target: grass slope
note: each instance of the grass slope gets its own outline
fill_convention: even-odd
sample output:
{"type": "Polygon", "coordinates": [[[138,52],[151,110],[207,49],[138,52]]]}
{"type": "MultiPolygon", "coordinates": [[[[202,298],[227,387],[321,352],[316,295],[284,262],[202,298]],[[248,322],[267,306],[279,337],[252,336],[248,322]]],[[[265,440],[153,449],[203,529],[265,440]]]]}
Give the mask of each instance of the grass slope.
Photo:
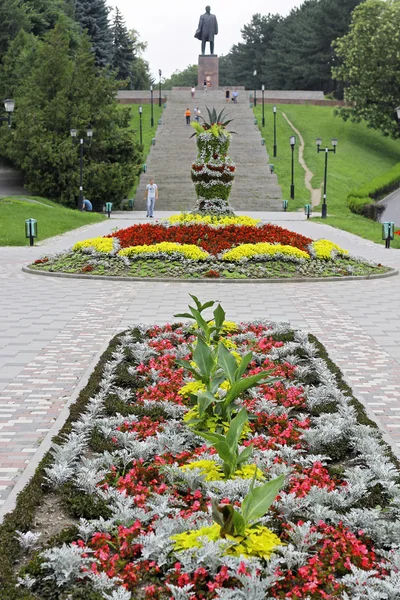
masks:
{"type": "Polygon", "coordinates": [[[40,198],[31,197],[40,203],[29,202],[15,198],[6,198],[0,199],[0,246],[18,246],[27,245],[28,241],[25,237],[25,220],[32,217],[38,221],[38,239],[42,240],[74,229],[82,226],[102,221],[105,217],[99,214],[82,212],[62,207],[54,202],[40,198]]]}
{"type": "MultiPolygon", "coordinates": [[[[314,174],[312,185],[317,189],[323,181],[324,173],[324,153],[317,154],[315,140],[318,136],[331,148],[330,140],[334,137],[338,138],[337,154],[330,153],[328,158],[327,201],[329,216],[324,222],[333,226],[356,234],[376,242],[381,242],[381,225],[365,218],[351,213],[347,205],[347,196],[349,191],[366,183],[375,177],[384,173],[400,161],[400,145],[398,141],[383,137],[378,131],[368,129],[364,123],[357,124],[343,121],[334,115],[334,108],[321,106],[283,104],[277,106],[277,134],[278,156],[273,159],[273,119],[272,106],[266,104],[265,109],[266,124],[264,128],[260,126],[270,157],[270,162],[274,163],[279,182],[283,189],[283,197],[290,198],[290,185],[291,151],[288,138],[294,133],[282,116],[282,111],[301,133],[305,144],[304,158],[308,167],[314,174]]],[[[295,201],[289,201],[289,210],[299,210],[311,197],[304,184],[304,172],[298,161],[298,143],[295,158],[295,201]]],[[[260,125],[262,116],[262,106],[256,106],[255,113],[260,125]]],[[[400,239],[396,239],[392,246],[400,248],[400,239]]]]}
{"type": "MultiPolygon", "coordinates": [[[[154,127],[151,127],[151,104],[144,104],[142,107],[142,132],[143,152],[142,150],[143,163],[146,163],[148,155],[150,151],[152,138],[154,137],[158,126],[158,120],[162,117],[163,107],[158,107],[158,99],[155,98],[153,106],[154,116],[154,127]]],[[[131,127],[135,134],[135,137],[138,142],[140,141],[140,126],[139,105],[129,105],[131,116],[130,121],[131,127]]],[[[130,192],[130,197],[134,198],[136,194],[136,190],[139,183],[139,177],[136,181],[130,192]]],[[[120,105],[121,109],[126,109],[128,105],[120,105]]]]}

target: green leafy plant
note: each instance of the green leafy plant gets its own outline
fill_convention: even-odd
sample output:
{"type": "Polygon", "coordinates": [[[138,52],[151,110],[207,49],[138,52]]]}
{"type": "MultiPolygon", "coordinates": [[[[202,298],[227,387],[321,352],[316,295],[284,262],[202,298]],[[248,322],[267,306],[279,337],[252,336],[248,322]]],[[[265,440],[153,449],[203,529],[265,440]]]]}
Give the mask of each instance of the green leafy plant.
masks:
{"type": "Polygon", "coordinates": [[[216,450],[223,463],[223,469],[224,475],[227,479],[232,478],[235,472],[242,464],[247,462],[253,451],[253,445],[247,447],[239,453],[239,441],[245,424],[248,423],[248,414],[245,408],[242,408],[231,422],[228,431],[226,435],[210,432],[199,431],[195,430],[194,432],[212,445],[216,450]]]}
{"type": "Polygon", "coordinates": [[[254,527],[257,523],[266,513],[275,499],[277,494],[284,484],[284,476],[281,475],[265,484],[255,487],[255,474],[249,491],[243,501],[240,511],[235,509],[232,504],[218,505],[216,500],[212,499],[212,515],[214,520],[221,528],[220,534],[223,539],[227,535],[247,537],[246,531],[249,527],[254,527]]]}
{"type": "Polygon", "coordinates": [[[221,339],[225,321],[225,312],[219,303],[213,314],[214,320],[206,320],[201,313],[214,305],[215,301],[209,301],[203,304],[195,296],[191,295],[197,307],[189,306],[190,313],[181,313],[174,316],[194,319],[197,325],[196,333],[197,339],[191,361],[185,360],[177,360],[177,364],[184,367],[196,380],[202,383],[205,389],[188,394],[194,404],[197,404],[198,414],[187,423],[199,429],[206,428],[205,423],[208,417],[214,415],[219,416],[220,422],[230,423],[233,413],[238,411],[234,403],[244,392],[253,387],[265,383],[273,383],[277,378],[268,377],[272,371],[264,371],[248,377],[243,377],[246,370],[253,358],[253,354],[249,351],[244,357],[234,356],[225,346],[221,339]],[[218,396],[218,391],[223,382],[227,382],[227,388],[226,395],[222,397],[218,396]]]}

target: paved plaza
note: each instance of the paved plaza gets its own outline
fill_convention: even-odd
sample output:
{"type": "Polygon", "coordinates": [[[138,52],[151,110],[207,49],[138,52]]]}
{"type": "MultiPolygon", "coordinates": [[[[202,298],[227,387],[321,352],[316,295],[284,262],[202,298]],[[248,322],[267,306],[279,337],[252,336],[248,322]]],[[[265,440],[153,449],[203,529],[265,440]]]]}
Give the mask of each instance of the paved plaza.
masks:
{"type": "MultiPolygon", "coordinates": [[[[0,248],[1,313],[0,317],[0,508],[3,513],[12,508],[18,491],[24,486],[50,444],[51,438],[64,422],[70,405],[85,384],[98,359],[113,335],[129,326],[140,322],[157,323],[171,321],[175,312],[181,312],[189,302],[189,293],[194,293],[202,299],[219,299],[222,303],[230,320],[246,320],[260,318],[290,322],[292,326],[315,334],[326,347],[331,357],[340,367],[356,395],[380,426],[396,454],[400,454],[400,276],[372,280],[292,283],[161,282],[109,281],[45,277],[22,272],[22,268],[38,257],[68,248],[77,240],[105,234],[115,228],[125,227],[135,222],[145,222],[144,213],[124,213],[103,222],[48,240],[33,248],[0,248]]],[[[250,214],[313,238],[328,238],[356,255],[400,269],[400,251],[383,247],[331,227],[305,220],[301,213],[274,213],[250,214]]]]}

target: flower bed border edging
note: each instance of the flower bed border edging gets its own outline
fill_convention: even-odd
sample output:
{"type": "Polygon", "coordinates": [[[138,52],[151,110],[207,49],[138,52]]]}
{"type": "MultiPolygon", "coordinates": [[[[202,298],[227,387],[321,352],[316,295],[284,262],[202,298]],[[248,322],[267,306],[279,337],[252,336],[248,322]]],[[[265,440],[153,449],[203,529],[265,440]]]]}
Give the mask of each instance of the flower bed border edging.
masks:
{"type": "Polygon", "coordinates": [[[287,283],[307,283],[316,282],[331,281],[365,280],[386,278],[399,275],[399,271],[394,269],[386,273],[357,276],[352,275],[348,276],[334,277],[307,277],[301,278],[297,277],[289,278],[261,278],[257,279],[253,278],[205,278],[191,278],[186,279],[167,277],[131,277],[100,275],[93,275],[81,273],[73,273],[53,272],[36,270],[29,267],[22,267],[22,271],[29,274],[53,277],[59,277],[77,279],[87,279],[112,281],[153,282],[159,282],[196,283],[216,283],[220,284],[233,283],[238,284],[242,283],[246,284],[287,283]]]}

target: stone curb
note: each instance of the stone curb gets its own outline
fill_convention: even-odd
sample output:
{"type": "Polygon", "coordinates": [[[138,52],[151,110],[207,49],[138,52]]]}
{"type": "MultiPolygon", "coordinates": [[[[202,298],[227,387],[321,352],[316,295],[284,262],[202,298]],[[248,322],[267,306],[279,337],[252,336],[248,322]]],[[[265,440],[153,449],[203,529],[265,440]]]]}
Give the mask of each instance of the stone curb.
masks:
{"type": "Polygon", "coordinates": [[[0,525],[3,521],[5,516],[10,512],[15,509],[17,497],[20,492],[23,491],[33,476],[40,462],[52,446],[52,440],[59,432],[65,423],[69,415],[70,406],[75,403],[80,393],[87,384],[100,358],[109,345],[114,333],[108,338],[104,343],[90,364],[63,408],[41,442],[40,441],[37,449],[26,468],[19,476],[15,485],[12,489],[9,495],[0,509],[0,525]]]}
{"type": "Polygon", "coordinates": [[[30,274],[44,276],[67,278],[96,280],[132,282],[162,282],[169,283],[173,282],[180,283],[216,283],[220,284],[235,283],[253,284],[258,283],[266,284],[267,283],[302,283],[342,281],[355,280],[355,281],[362,280],[386,278],[399,275],[399,270],[393,270],[387,273],[364,276],[352,276],[316,278],[309,277],[299,278],[243,279],[221,279],[219,278],[187,279],[152,277],[143,278],[135,277],[110,276],[94,275],[78,274],[42,271],[35,270],[28,267],[22,267],[22,271],[30,274]]]}

